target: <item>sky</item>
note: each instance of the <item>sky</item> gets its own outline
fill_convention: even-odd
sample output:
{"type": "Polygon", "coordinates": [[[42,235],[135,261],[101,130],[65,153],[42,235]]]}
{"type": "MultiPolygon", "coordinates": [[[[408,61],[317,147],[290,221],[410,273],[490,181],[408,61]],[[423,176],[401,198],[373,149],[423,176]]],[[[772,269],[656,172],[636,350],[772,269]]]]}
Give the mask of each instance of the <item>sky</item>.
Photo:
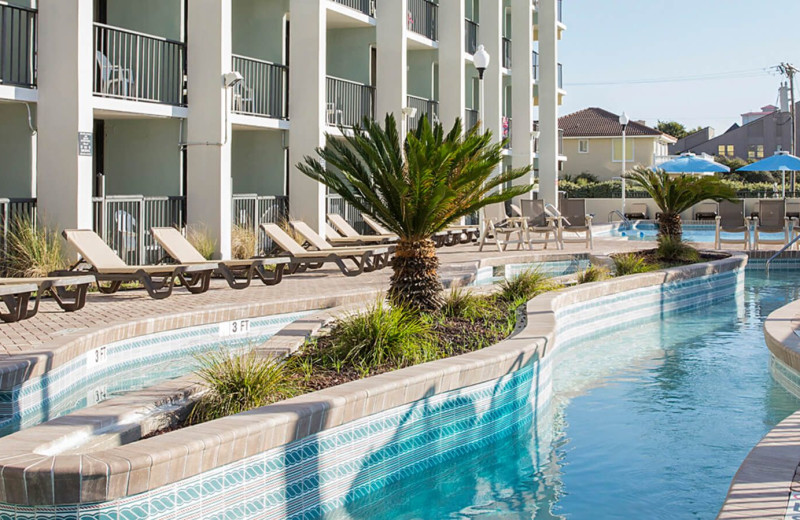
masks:
{"type": "MultiPolygon", "coordinates": [[[[568,91],[560,112],[565,115],[587,107],[600,107],[618,114],[624,111],[634,120],[644,120],[653,127],[658,120],[682,122],[689,128],[712,125],[719,135],[734,123],[741,121],[740,114],[757,110],[768,104],[778,105],[778,89],[782,80],[772,67],[782,62],[792,63],[800,70],[800,41],[796,29],[800,14],[800,0],[563,0],[563,21],[567,27],[559,46],[559,60],[564,66],[564,88],[568,91]]],[[[796,100],[800,102],[800,74],[795,85],[796,100]]]]}

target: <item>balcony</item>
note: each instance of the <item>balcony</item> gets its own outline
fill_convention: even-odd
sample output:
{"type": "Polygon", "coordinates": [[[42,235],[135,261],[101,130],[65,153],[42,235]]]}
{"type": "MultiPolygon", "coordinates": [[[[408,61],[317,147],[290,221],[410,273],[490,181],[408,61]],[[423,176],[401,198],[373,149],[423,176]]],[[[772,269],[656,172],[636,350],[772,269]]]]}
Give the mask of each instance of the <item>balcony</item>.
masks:
{"type": "Polygon", "coordinates": [[[350,128],[361,123],[364,118],[374,119],[375,101],[375,87],[344,79],[328,76],[327,80],[326,123],[331,126],[341,126],[350,128]]]}
{"type": "Polygon", "coordinates": [[[94,28],[95,67],[94,92],[96,96],[180,106],[186,105],[185,86],[186,60],[186,47],[185,43],[103,24],[95,23],[94,28]]]}
{"type": "Polygon", "coordinates": [[[512,65],[511,48],[511,40],[507,38],[503,37],[502,40],[502,67],[507,69],[511,69],[512,65]]]}
{"type": "Polygon", "coordinates": [[[36,76],[37,10],[7,5],[0,3],[0,84],[27,87],[32,88],[36,86],[36,76]]]}
{"type": "Polygon", "coordinates": [[[465,130],[470,130],[478,124],[479,120],[479,112],[477,109],[467,108],[465,110],[465,130]]]}
{"type": "Polygon", "coordinates": [[[279,119],[288,119],[288,67],[257,59],[242,56],[234,55],[232,59],[232,70],[239,72],[243,76],[243,80],[233,88],[231,101],[232,105],[231,110],[235,113],[279,119]]]}
{"type": "Polygon", "coordinates": [[[469,54],[473,54],[477,51],[478,39],[478,23],[468,19],[465,19],[465,51],[469,54]]]}
{"type": "Polygon", "coordinates": [[[409,117],[407,128],[411,131],[416,129],[423,116],[427,116],[429,123],[432,125],[439,121],[439,105],[438,101],[423,98],[409,95],[407,98],[407,106],[416,109],[416,115],[413,117],[409,117]]]}
{"type": "Polygon", "coordinates": [[[558,63],[558,87],[559,89],[563,89],[563,67],[561,63],[558,63]]]}
{"type": "Polygon", "coordinates": [[[371,17],[375,17],[376,13],[376,0],[334,0],[335,3],[345,6],[360,12],[366,15],[371,17]]]}
{"type": "Polygon", "coordinates": [[[532,75],[533,81],[538,81],[539,63],[539,55],[537,51],[532,51],[532,75]]]}
{"type": "Polygon", "coordinates": [[[434,41],[438,41],[438,5],[430,0],[408,0],[407,8],[408,10],[408,18],[407,22],[409,30],[434,41]]]}

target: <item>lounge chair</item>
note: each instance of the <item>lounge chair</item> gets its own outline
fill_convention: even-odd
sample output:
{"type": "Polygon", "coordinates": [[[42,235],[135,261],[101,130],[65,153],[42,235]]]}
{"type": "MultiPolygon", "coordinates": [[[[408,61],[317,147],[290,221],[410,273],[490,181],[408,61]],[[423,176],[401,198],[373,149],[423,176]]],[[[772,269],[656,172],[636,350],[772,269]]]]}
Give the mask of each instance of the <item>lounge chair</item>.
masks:
{"type": "MultiPolygon", "coordinates": [[[[459,238],[462,233],[459,231],[455,230],[453,231],[441,231],[436,233],[430,238],[434,241],[435,247],[441,247],[447,245],[455,245],[460,239],[458,241],[451,239],[451,235],[455,235],[459,238]]],[[[397,235],[390,232],[374,219],[368,215],[362,213],[362,217],[365,223],[379,236],[392,239],[393,240],[397,240],[397,235]]]]}
{"type": "Polygon", "coordinates": [[[186,265],[164,265],[130,266],[117,256],[114,252],[93,230],[65,230],[62,235],[80,254],[82,259],[69,269],[71,273],[93,273],[100,293],[109,294],[117,292],[123,282],[139,282],[144,286],[150,296],[155,299],[162,299],[171,295],[176,279],[192,294],[199,294],[208,290],[212,272],[216,269],[217,264],[212,262],[186,265]],[[110,282],[109,286],[103,286],[101,282],[110,282]]]}
{"type": "Polygon", "coordinates": [[[527,243],[525,232],[527,227],[525,218],[519,217],[513,218],[509,218],[505,211],[505,204],[501,202],[487,205],[482,208],[483,214],[483,227],[479,242],[479,251],[481,251],[491,235],[500,252],[504,251],[509,244],[517,244],[517,249],[521,249],[522,245],[527,243]],[[517,235],[517,240],[511,240],[512,235],[517,235]]]}
{"type": "Polygon", "coordinates": [[[793,219],[800,220],[800,200],[796,199],[786,199],[786,216],[793,219]]]}
{"type": "Polygon", "coordinates": [[[308,269],[320,269],[325,263],[334,262],[346,276],[355,276],[364,272],[368,272],[385,267],[389,262],[389,251],[387,247],[383,246],[364,248],[334,248],[322,251],[309,251],[305,249],[276,224],[261,224],[261,229],[283,250],[287,252],[291,260],[290,273],[302,272],[308,269]],[[349,268],[344,260],[349,260],[355,264],[355,268],[349,268]]]}
{"type": "Polygon", "coordinates": [[[0,320],[7,323],[19,321],[30,317],[28,310],[28,304],[31,297],[34,292],[38,291],[38,286],[34,283],[18,283],[0,286],[0,297],[7,308],[8,312],[4,313],[0,313],[0,320]]]}
{"type": "Polygon", "coordinates": [[[0,278],[0,295],[9,287],[30,284],[34,284],[36,288],[35,302],[32,309],[28,309],[31,294],[23,301],[19,297],[9,296],[2,296],[8,310],[9,314],[0,314],[0,319],[7,322],[17,321],[30,318],[37,314],[41,298],[48,293],[63,311],[72,312],[82,309],[85,305],[88,288],[94,281],[94,277],[86,275],[74,275],[58,276],[57,271],[53,276],[33,278],[0,278]]]}
{"type": "MultiPolygon", "coordinates": [[[[278,284],[282,280],[283,270],[290,259],[284,258],[254,258],[250,259],[219,261],[215,273],[222,276],[231,288],[239,290],[249,287],[254,276],[261,280],[264,284],[269,286],[278,284]],[[273,270],[268,270],[266,266],[272,266],[273,270]]],[[[153,227],[151,231],[151,235],[170,257],[182,264],[186,265],[207,263],[207,261],[185,237],[174,227],[153,227]]]]}
{"type": "Polygon", "coordinates": [[[555,242],[557,249],[563,249],[563,245],[559,239],[559,232],[557,224],[557,218],[550,216],[545,209],[544,200],[538,199],[534,200],[524,199],[521,202],[521,213],[527,220],[526,230],[528,242],[531,246],[535,243],[542,243],[546,249],[549,242],[555,242]],[[531,233],[538,234],[544,234],[544,239],[534,241],[530,236],[531,233]],[[552,239],[549,237],[552,233],[552,239]]]}
{"type": "Polygon", "coordinates": [[[719,202],[719,213],[716,217],[715,249],[721,249],[721,244],[742,244],[745,250],[750,249],[750,226],[751,218],[745,215],[744,199],[736,202],[726,201],[719,202]],[[742,233],[744,237],[740,239],[723,238],[720,233],[742,233]]]}
{"type": "Polygon", "coordinates": [[[561,239],[562,243],[585,243],[589,250],[593,249],[592,224],[592,215],[586,213],[586,204],[585,199],[561,199],[561,211],[562,223],[561,227],[562,235],[561,239]],[[577,234],[577,238],[565,238],[564,232],[577,234]],[[584,236],[580,237],[581,232],[584,236]]]}
{"type": "Polygon", "coordinates": [[[720,209],[718,203],[714,201],[703,201],[695,207],[693,216],[694,220],[714,220],[719,214],[720,209]]]}
{"type": "Polygon", "coordinates": [[[331,228],[338,234],[332,235],[329,229],[326,233],[326,237],[330,243],[334,245],[351,244],[355,243],[360,245],[381,244],[397,240],[395,236],[371,235],[363,235],[358,233],[341,215],[329,213],[327,217],[332,226],[331,228]]]}
{"type": "Polygon", "coordinates": [[[759,207],[758,216],[754,218],[755,223],[754,228],[754,248],[757,250],[761,244],[783,245],[788,244],[792,233],[792,220],[786,214],[786,209],[784,199],[766,199],[759,201],[759,207]],[[784,239],[768,239],[760,237],[762,233],[783,233],[784,239]]]}
{"type": "Polygon", "coordinates": [[[647,220],[649,213],[648,207],[646,203],[631,203],[630,206],[630,210],[624,214],[625,218],[632,220],[647,220]]]}
{"type": "MultiPolygon", "coordinates": [[[[319,251],[340,251],[356,249],[361,250],[370,249],[370,247],[355,242],[351,240],[349,243],[342,243],[336,244],[330,243],[324,238],[318,234],[309,226],[305,222],[298,220],[291,220],[290,224],[313,248],[319,251]]],[[[385,245],[384,247],[388,248],[389,253],[394,253],[395,245],[385,245]]]]}

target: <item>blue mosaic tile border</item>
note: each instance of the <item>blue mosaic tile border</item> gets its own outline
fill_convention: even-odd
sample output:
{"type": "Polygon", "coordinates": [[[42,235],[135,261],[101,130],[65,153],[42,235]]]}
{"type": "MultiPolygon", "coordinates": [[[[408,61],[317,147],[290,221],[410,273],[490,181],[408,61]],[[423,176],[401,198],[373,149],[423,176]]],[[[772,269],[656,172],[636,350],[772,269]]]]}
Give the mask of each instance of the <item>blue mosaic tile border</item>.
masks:
{"type": "Polygon", "coordinates": [[[161,380],[171,379],[192,372],[194,356],[207,352],[221,350],[235,351],[248,349],[267,340],[287,325],[314,311],[306,311],[247,320],[250,332],[237,336],[222,337],[227,323],[187,328],[148,335],[112,343],[98,349],[94,349],[43,375],[29,380],[9,391],[0,391],[0,435],[5,435],[55,418],[78,409],[98,403],[119,393],[149,386],[161,380]]]}

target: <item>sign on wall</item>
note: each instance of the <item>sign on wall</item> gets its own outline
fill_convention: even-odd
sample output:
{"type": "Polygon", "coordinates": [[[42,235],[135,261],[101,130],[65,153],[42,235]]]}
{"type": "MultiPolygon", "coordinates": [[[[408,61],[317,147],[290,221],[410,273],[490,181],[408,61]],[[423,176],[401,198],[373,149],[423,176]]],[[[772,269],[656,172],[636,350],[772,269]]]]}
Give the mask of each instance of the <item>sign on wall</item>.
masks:
{"type": "Polygon", "coordinates": [[[78,145],[79,143],[79,156],[93,156],[93,133],[87,132],[79,132],[78,145]]]}

